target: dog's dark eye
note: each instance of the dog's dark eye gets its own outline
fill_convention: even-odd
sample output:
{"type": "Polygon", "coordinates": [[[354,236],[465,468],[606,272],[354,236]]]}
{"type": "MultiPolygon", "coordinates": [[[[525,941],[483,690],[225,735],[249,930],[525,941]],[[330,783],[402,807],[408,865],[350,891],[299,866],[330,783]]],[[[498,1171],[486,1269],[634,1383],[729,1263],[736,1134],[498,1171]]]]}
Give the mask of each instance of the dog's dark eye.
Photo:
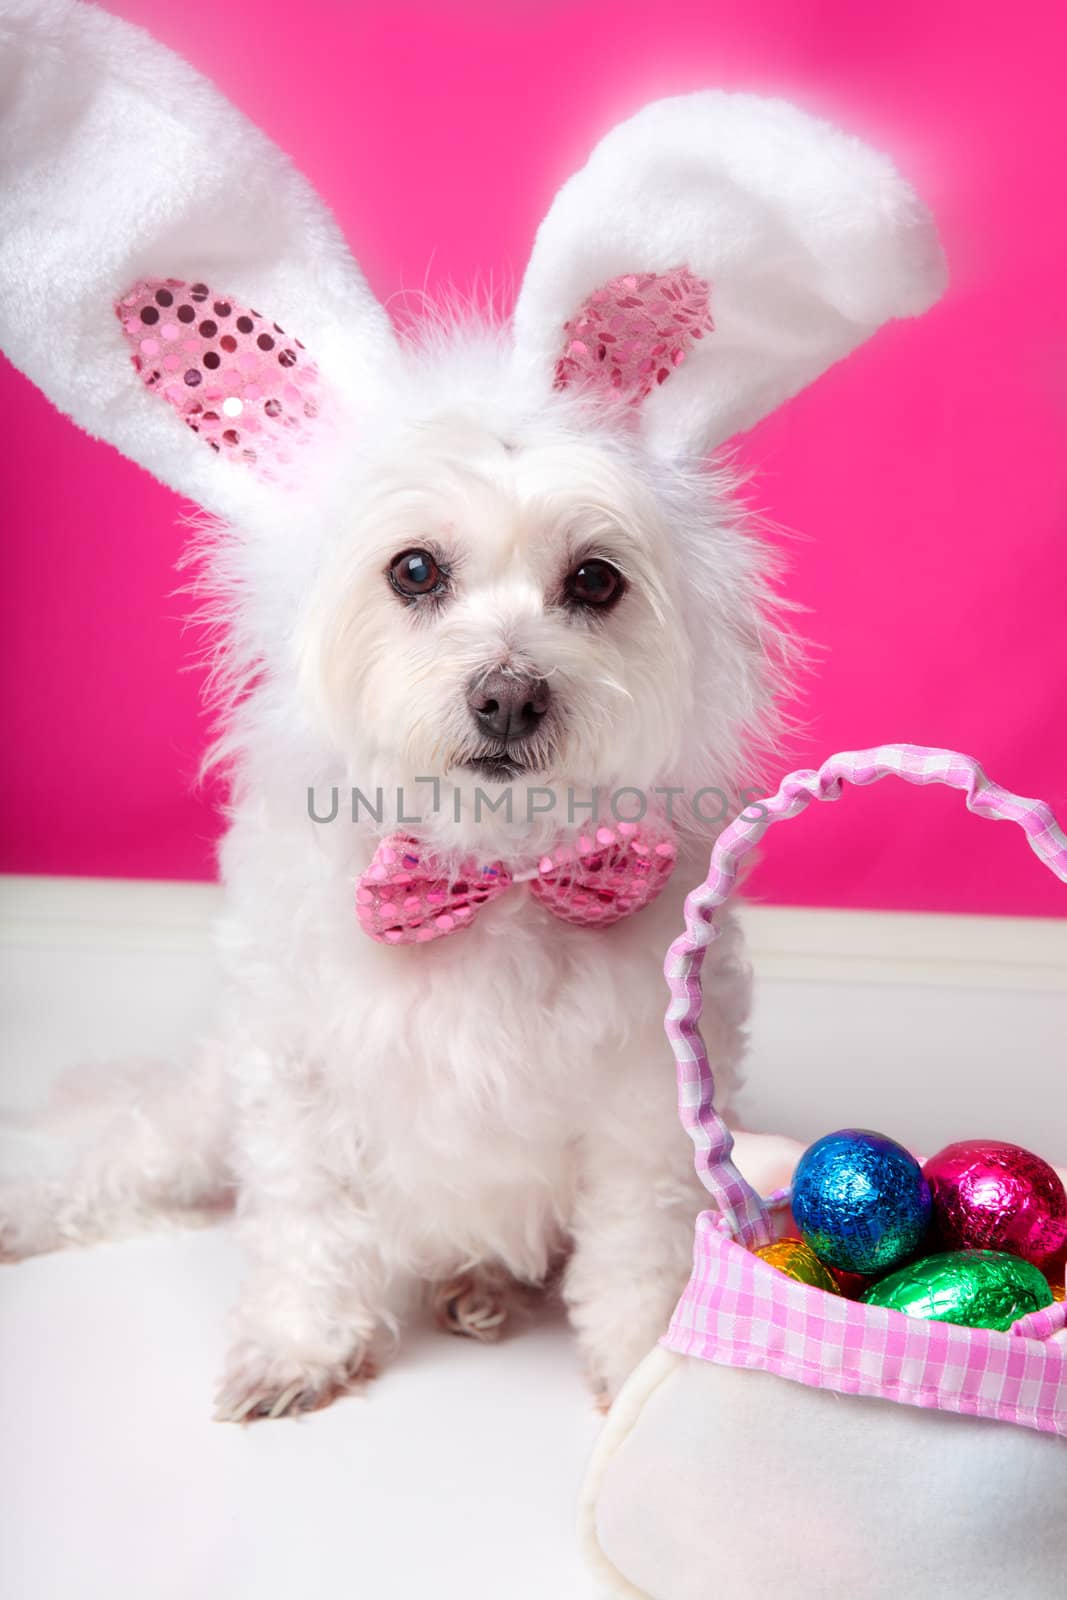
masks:
{"type": "Polygon", "coordinates": [[[402,596],[410,598],[441,592],[445,585],[446,577],[436,558],[426,549],[407,550],[393,558],[388,569],[388,578],[394,589],[402,596]]]}
{"type": "Polygon", "coordinates": [[[619,571],[605,560],[591,559],[584,562],[571,573],[566,581],[565,590],[568,598],[575,604],[585,608],[602,609],[615,603],[625,590],[625,581],[619,571]]]}

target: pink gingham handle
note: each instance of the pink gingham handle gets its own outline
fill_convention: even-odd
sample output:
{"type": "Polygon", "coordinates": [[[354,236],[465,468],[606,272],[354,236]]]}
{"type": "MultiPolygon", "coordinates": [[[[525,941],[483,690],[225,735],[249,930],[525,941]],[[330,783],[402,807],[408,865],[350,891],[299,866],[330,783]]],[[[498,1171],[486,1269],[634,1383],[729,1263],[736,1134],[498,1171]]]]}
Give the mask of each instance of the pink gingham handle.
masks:
{"type": "Polygon", "coordinates": [[[688,895],[685,905],[685,930],[669,949],[664,969],[671,995],[664,1025],[676,1060],[680,1117],[694,1144],[696,1170],[718,1207],[729,1233],[749,1247],[755,1247],[772,1237],[769,1209],[733,1165],[731,1133],[714,1109],[714,1080],[699,1026],[702,1004],[701,970],[706,949],[719,933],[713,911],[727,901],[735,887],[741,863],[772,824],[798,815],[814,800],[837,801],[846,782],[862,786],[892,775],[914,784],[942,783],[965,793],[968,810],[991,819],[1013,821],[1023,829],[1034,852],[1056,876],[1067,883],[1067,840],[1046,803],[1015,795],[989,780],[976,760],[956,752],[905,744],[888,744],[876,748],[833,755],[816,770],[801,769],[785,777],[775,794],[748,806],[716,839],[706,881],[688,895]]]}

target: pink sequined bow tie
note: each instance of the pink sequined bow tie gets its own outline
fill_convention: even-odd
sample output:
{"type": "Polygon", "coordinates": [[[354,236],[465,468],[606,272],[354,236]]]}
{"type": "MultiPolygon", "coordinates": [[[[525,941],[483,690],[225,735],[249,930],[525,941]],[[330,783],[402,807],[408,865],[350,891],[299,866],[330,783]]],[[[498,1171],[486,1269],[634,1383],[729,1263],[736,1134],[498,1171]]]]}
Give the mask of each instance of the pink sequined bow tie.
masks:
{"type": "Polygon", "coordinates": [[[530,894],[557,918],[582,927],[605,927],[645,907],[661,892],[676,863],[677,849],[666,828],[655,830],[631,822],[601,827],[545,854],[529,872],[513,874],[501,863],[481,864],[469,859],[454,868],[425,853],[415,839],[397,834],[383,840],[356,887],[356,911],[361,928],[375,940],[389,944],[425,943],[468,927],[481,908],[518,884],[528,883],[530,894]]]}

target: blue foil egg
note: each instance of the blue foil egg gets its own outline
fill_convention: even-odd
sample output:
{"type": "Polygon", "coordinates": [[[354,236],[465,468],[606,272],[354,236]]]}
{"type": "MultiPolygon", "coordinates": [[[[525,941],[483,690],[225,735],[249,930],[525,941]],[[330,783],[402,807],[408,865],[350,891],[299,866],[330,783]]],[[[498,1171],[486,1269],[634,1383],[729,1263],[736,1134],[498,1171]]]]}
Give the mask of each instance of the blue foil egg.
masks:
{"type": "Polygon", "coordinates": [[[918,1163],[901,1145],[881,1134],[867,1130],[845,1129],[826,1135],[809,1147],[799,1162],[794,1179],[792,1209],[799,1230],[816,1255],[826,1264],[853,1273],[878,1276],[903,1263],[918,1250],[932,1215],[930,1190],[918,1163]]]}

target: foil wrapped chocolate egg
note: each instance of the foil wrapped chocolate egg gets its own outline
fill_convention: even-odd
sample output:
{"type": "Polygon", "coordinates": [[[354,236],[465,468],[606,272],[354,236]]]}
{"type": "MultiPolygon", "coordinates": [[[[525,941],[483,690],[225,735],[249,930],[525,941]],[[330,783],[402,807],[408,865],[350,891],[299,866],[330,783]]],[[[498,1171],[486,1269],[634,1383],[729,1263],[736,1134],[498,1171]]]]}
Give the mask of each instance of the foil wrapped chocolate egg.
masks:
{"type": "Polygon", "coordinates": [[[1015,1144],[990,1141],[966,1141],[952,1144],[928,1160],[923,1171],[930,1186],[938,1239],[945,1249],[982,1249],[1010,1252],[1038,1265],[1059,1253],[1067,1239],[1067,1191],[1055,1170],[1042,1158],[1015,1144]]]}
{"type": "Polygon", "coordinates": [[[758,1257],[786,1275],[800,1282],[836,1295],[842,1293],[833,1275],[801,1238],[783,1238],[758,1248],[754,1252],[758,1257]]]}
{"type": "Polygon", "coordinates": [[[1051,1290],[1054,1302],[1063,1302],[1067,1296],[1067,1291],[1063,1282],[1054,1282],[1051,1286],[1051,1290]]]}
{"type": "Polygon", "coordinates": [[[803,1154],[795,1172],[792,1194],[793,1215],[803,1237],[822,1262],[850,1273],[873,1275],[887,1272],[915,1254],[928,1228],[931,1195],[918,1163],[901,1145],[881,1134],[867,1130],[847,1129],[823,1136],[803,1154]]]}
{"type": "Polygon", "coordinates": [[[976,1328],[1007,1330],[1017,1320],[1052,1303],[1053,1292],[1043,1274],[1032,1264],[1008,1253],[976,1250],[936,1254],[913,1262],[873,1285],[863,1296],[865,1304],[893,1309],[910,1316],[976,1328]]]}

